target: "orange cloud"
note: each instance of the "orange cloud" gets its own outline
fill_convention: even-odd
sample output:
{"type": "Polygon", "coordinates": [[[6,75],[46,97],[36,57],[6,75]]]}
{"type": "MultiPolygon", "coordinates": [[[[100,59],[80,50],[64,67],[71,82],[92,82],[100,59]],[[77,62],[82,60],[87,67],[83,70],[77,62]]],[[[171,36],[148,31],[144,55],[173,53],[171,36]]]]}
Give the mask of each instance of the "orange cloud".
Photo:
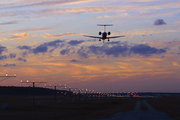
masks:
{"type": "Polygon", "coordinates": [[[180,31],[176,30],[158,30],[150,28],[146,29],[138,29],[125,31],[121,31],[120,33],[115,32],[117,33],[112,33],[112,35],[126,35],[126,36],[131,38],[136,35],[142,36],[143,35],[152,35],[154,34],[167,33],[165,34],[170,33],[176,33],[180,31]]]}
{"type": "Polygon", "coordinates": [[[142,42],[140,43],[146,44],[147,43],[149,45],[154,47],[163,48],[167,47],[173,49],[174,48],[178,48],[180,44],[180,41],[155,41],[151,42],[142,42]]]}
{"type": "Polygon", "coordinates": [[[180,64],[176,63],[178,62],[173,62],[172,65],[179,67],[180,67],[180,64]]]}
{"type": "Polygon", "coordinates": [[[56,6],[70,4],[82,3],[87,2],[91,2],[96,0],[85,0],[87,1],[81,0],[27,0],[29,1],[24,1],[8,2],[2,3],[2,7],[3,5],[5,9],[7,5],[7,8],[21,8],[26,7],[27,9],[27,7],[42,6],[49,6],[47,7],[52,6],[56,6]]]}
{"type": "Polygon", "coordinates": [[[9,38],[6,38],[0,37],[0,41],[4,41],[11,40],[22,39],[18,42],[22,42],[28,39],[29,38],[29,34],[27,33],[22,33],[18,34],[13,34],[13,36],[9,38]]]}
{"type": "Polygon", "coordinates": [[[34,32],[45,31],[49,31],[55,29],[53,28],[44,28],[38,27],[40,28],[36,28],[22,29],[12,31],[14,32],[34,32]]]}
{"type": "Polygon", "coordinates": [[[45,38],[56,38],[60,37],[69,36],[80,35],[84,35],[84,33],[74,33],[69,32],[65,33],[64,34],[62,33],[54,35],[48,34],[50,33],[44,33],[47,35],[41,35],[45,38]]]}
{"type": "Polygon", "coordinates": [[[37,37],[39,35],[35,34],[33,35],[31,36],[33,37],[37,37]]]}

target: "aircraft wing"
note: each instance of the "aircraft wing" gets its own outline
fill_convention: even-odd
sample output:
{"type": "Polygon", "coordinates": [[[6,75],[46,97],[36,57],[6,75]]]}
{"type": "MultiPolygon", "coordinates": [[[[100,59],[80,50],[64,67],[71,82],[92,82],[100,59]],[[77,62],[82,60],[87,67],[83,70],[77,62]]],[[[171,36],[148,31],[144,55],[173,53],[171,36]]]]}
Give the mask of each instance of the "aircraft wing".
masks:
{"type": "Polygon", "coordinates": [[[91,36],[85,35],[83,36],[87,37],[96,38],[102,39],[102,37],[91,36]]]}
{"type": "Polygon", "coordinates": [[[107,37],[107,39],[115,38],[124,37],[126,37],[124,35],[122,36],[117,36],[107,37]]]}

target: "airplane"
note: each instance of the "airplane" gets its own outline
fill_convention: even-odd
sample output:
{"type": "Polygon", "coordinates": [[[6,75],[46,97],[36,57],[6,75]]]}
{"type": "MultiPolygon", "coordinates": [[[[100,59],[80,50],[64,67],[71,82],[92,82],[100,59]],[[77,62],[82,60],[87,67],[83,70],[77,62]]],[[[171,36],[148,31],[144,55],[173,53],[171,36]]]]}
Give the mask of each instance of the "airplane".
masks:
{"type": "Polygon", "coordinates": [[[101,32],[100,30],[99,35],[102,35],[102,37],[92,36],[84,35],[85,37],[98,38],[100,42],[102,38],[104,44],[104,40],[107,39],[108,39],[109,42],[111,38],[113,38],[126,37],[124,35],[122,36],[117,36],[107,37],[107,35],[111,35],[111,32],[108,32],[107,34],[106,30],[106,26],[114,26],[111,24],[97,24],[97,26],[104,26],[104,32],[101,32]]]}

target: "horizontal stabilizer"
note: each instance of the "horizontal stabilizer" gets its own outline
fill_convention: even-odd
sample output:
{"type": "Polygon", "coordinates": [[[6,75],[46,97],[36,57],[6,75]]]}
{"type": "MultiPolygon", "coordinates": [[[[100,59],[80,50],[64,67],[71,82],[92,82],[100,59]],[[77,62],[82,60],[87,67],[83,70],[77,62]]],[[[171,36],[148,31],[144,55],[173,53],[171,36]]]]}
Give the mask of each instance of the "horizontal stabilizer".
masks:
{"type": "Polygon", "coordinates": [[[113,24],[97,24],[97,26],[113,26],[113,24]]]}

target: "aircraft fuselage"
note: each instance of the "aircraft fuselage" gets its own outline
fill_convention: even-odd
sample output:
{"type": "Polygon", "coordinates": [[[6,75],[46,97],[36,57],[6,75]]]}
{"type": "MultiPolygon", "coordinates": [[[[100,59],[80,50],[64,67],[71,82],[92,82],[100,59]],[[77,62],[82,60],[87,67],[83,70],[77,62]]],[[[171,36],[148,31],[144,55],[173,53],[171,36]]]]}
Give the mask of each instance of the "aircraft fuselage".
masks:
{"type": "Polygon", "coordinates": [[[108,33],[104,32],[102,34],[102,38],[104,41],[107,37],[107,34],[108,33]]]}

